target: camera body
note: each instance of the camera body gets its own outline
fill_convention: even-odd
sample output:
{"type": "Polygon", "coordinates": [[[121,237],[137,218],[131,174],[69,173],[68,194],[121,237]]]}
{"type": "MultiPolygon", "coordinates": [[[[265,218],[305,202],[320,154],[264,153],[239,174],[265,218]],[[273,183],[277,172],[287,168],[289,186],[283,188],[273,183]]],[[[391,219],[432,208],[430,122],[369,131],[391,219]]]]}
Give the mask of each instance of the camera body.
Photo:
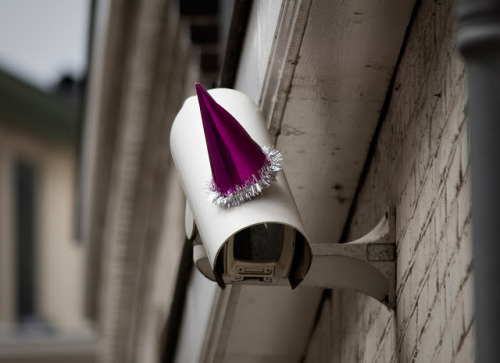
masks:
{"type": "MultiPolygon", "coordinates": [[[[303,279],[310,266],[312,257],[310,246],[304,231],[304,227],[284,173],[279,174],[276,181],[259,196],[238,206],[230,208],[223,208],[211,203],[207,199],[207,185],[212,177],[210,164],[197,97],[189,97],[175,118],[171,131],[170,142],[171,151],[188,204],[191,213],[186,213],[187,218],[193,218],[203,248],[197,247],[195,251],[196,266],[210,266],[211,271],[202,271],[205,276],[214,278],[222,288],[227,284],[282,285],[288,281],[294,289],[303,279]],[[200,263],[206,258],[208,262],[200,263]]],[[[234,90],[220,88],[209,90],[210,95],[235,118],[261,147],[273,144],[260,109],[244,94],[234,90]]]]}

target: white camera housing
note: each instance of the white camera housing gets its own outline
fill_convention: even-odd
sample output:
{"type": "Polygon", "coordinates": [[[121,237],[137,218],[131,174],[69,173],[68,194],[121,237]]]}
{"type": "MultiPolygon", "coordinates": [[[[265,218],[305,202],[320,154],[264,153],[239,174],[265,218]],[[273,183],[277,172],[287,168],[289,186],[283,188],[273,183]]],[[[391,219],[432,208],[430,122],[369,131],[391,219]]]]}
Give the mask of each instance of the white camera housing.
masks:
{"type": "MultiPolygon", "coordinates": [[[[207,266],[206,261],[202,264],[201,259],[207,258],[214,277],[221,287],[231,284],[281,285],[288,280],[293,289],[303,280],[310,266],[312,258],[311,248],[304,230],[303,224],[284,173],[279,174],[276,181],[260,195],[238,206],[230,208],[222,208],[208,201],[207,187],[212,176],[201,116],[197,98],[194,96],[187,99],[175,119],[171,130],[170,141],[171,152],[191,211],[186,214],[194,219],[203,247],[202,251],[198,245],[195,250],[195,260],[198,259],[197,266],[207,266]]],[[[263,115],[253,101],[242,93],[234,90],[219,88],[208,91],[215,101],[236,118],[254,140],[261,146],[271,146],[272,142],[263,115]]],[[[212,276],[206,271],[202,271],[207,278],[212,276]]]]}

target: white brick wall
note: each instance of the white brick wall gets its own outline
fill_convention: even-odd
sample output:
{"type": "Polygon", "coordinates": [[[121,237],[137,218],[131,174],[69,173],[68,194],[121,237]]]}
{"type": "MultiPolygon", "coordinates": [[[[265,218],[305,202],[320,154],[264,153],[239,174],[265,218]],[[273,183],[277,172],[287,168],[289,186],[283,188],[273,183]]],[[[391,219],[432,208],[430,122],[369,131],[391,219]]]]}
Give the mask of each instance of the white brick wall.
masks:
{"type": "Polygon", "coordinates": [[[414,362],[474,362],[474,321],[470,211],[468,133],[465,112],[466,99],[463,64],[455,48],[456,30],[453,1],[422,1],[417,12],[397,75],[388,112],[383,122],[367,177],[363,182],[351,227],[350,239],[361,236],[372,228],[389,205],[396,205],[397,263],[397,312],[391,312],[371,298],[350,291],[336,291],[325,295],[318,322],[311,339],[305,362],[414,362]]]}

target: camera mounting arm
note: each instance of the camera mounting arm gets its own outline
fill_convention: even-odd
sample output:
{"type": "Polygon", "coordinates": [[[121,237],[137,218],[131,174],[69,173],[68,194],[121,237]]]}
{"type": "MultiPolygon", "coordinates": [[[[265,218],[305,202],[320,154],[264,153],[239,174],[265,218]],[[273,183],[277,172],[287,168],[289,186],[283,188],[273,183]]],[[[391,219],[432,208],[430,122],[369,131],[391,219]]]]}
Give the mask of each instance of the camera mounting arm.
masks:
{"type": "Polygon", "coordinates": [[[349,289],[364,293],[378,300],[391,309],[395,309],[396,261],[395,225],[395,210],[391,208],[383,217],[376,227],[366,235],[359,239],[348,243],[322,244],[312,244],[312,264],[308,273],[302,284],[306,286],[312,286],[330,289],[349,289]]]}

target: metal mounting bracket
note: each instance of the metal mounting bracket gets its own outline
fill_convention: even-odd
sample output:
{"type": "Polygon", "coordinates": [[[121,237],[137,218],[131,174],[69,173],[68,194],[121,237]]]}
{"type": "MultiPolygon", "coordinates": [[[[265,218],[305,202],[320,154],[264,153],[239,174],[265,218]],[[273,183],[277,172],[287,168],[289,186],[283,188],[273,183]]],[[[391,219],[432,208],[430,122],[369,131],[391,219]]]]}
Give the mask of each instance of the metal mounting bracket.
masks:
{"type": "Polygon", "coordinates": [[[393,207],[384,214],[382,219],[374,229],[361,238],[351,242],[339,244],[312,244],[313,261],[309,271],[302,285],[320,287],[330,289],[351,289],[373,297],[391,309],[395,309],[396,261],[395,222],[395,212],[393,207]]]}

